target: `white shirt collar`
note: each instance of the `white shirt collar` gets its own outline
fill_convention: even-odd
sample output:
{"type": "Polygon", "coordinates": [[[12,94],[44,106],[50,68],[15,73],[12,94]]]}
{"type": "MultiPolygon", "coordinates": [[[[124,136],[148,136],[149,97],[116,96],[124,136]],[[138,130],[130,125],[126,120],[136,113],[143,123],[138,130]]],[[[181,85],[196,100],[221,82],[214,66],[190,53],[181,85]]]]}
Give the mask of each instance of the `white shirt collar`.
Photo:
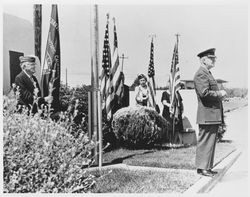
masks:
{"type": "Polygon", "coordinates": [[[210,72],[208,68],[205,66],[207,65],[201,64],[201,67],[205,68],[208,72],[210,72]]]}
{"type": "Polygon", "coordinates": [[[24,70],[23,69],[24,73],[29,77],[27,78],[32,78],[32,74],[31,76],[24,70]]]}

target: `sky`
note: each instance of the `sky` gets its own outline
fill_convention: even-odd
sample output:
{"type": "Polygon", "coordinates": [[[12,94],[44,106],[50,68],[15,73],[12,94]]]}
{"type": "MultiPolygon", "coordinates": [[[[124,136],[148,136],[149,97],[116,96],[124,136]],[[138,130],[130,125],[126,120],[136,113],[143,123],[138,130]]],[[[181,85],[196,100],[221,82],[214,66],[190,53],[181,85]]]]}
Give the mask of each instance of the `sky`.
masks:
{"type": "MultiPolygon", "coordinates": [[[[215,78],[222,79],[228,81],[225,87],[234,87],[247,88],[248,84],[248,20],[247,5],[239,3],[201,4],[153,4],[151,0],[150,4],[101,4],[98,6],[99,22],[99,33],[100,63],[101,61],[103,44],[106,21],[106,14],[110,13],[110,34],[112,34],[113,26],[112,18],[115,17],[118,37],[118,48],[120,56],[123,54],[129,58],[124,61],[125,84],[130,86],[138,74],[143,73],[147,75],[150,53],[150,45],[151,39],[149,35],[155,34],[154,47],[155,80],[157,86],[165,86],[167,83],[174,46],[176,39],[175,34],[180,34],[179,47],[179,59],[181,80],[192,79],[196,71],[199,67],[198,53],[210,48],[216,48],[217,59],[215,68],[211,70],[215,78]]],[[[59,4],[58,7],[61,53],[61,79],[64,83],[66,78],[65,71],[67,67],[68,74],[68,85],[73,86],[84,84],[90,84],[90,60],[91,56],[90,47],[90,33],[91,23],[90,12],[92,8],[90,4],[80,4],[79,2],[70,4],[59,4]]],[[[3,12],[25,19],[33,23],[33,3],[20,4],[16,3],[14,4],[4,4],[2,8],[3,12]]],[[[42,48],[42,60],[43,60],[46,42],[48,33],[51,8],[50,4],[43,5],[42,48]]]]}

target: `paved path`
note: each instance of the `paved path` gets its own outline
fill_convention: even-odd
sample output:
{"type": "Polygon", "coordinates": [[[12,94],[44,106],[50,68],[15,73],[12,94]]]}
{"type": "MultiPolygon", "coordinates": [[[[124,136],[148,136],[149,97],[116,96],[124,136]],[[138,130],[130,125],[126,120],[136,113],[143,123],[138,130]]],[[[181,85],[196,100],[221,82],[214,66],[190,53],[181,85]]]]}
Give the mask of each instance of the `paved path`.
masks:
{"type": "Polygon", "coordinates": [[[225,140],[233,140],[236,144],[238,148],[242,153],[238,159],[227,172],[225,175],[209,193],[212,196],[249,196],[248,193],[248,145],[247,147],[248,141],[248,107],[244,107],[226,114],[226,124],[228,125],[226,133],[224,137],[225,140]]]}

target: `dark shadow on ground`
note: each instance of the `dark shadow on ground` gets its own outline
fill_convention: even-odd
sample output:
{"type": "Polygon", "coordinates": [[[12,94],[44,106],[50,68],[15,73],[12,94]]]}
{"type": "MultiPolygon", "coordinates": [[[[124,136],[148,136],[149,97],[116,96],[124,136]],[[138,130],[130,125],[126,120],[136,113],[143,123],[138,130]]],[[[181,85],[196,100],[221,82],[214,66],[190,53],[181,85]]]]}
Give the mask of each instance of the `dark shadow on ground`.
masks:
{"type": "Polygon", "coordinates": [[[230,140],[226,140],[222,139],[223,140],[219,140],[218,143],[232,143],[234,141],[230,140]]]}
{"type": "Polygon", "coordinates": [[[146,151],[142,153],[128,155],[128,156],[117,158],[111,161],[112,162],[103,163],[103,166],[105,166],[117,164],[123,163],[123,161],[129,158],[131,158],[138,155],[142,155],[155,152],[154,150],[149,150],[151,151],[146,151]]]}
{"type": "MultiPolygon", "coordinates": [[[[146,154],[153,153],[160,150],[164,150],[179,149],[191,147],[193,145],[182,145],[178,144],[174,145],[165,144],[163,145],[155,145],[150,148],[152,150],[148,150],[141,153],[137,153],[128,155],[124,157],[120,157],[112,160],[113,161],[103,163],[103,166],[113,165],[115,164],[119,164],[123,163],[123,161],[129,158],[131,158],[135,156],[142,155],[146,154]]],[[[137,149],[135,150],[139,150],[141,149],[137,149]]]]}

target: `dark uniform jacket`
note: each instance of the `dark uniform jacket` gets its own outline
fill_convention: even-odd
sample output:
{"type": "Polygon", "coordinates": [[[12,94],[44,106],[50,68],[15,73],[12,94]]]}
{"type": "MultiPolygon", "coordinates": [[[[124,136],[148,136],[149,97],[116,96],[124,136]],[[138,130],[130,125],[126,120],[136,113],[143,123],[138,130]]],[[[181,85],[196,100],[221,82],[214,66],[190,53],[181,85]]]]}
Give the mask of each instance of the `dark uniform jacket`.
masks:
{"type": "MultiPolygon", "coordinates": [[[[38,95],[39,99],[38,100],[38,104],[39,106],[45,102],[43,98],[41,98],[41,91],[39,87],[39,84],[35,76],[34,77],[33,75],[31,80],[23,70],[22,72],[17,75],[15,79],[15,84],[20,87],[19,88],[20,92],[20,96],[18,101],[18,105],[24,105],[30,108],[30,105],[32,105],[34,100],[34,91],[35,87],[32,80],[33,79],[35,83],[36,81],[36,86],[38,89],[39,90],[38,95]]],[[[36,112],[37,110],[38,109],[33,109],[33,112],[36,112]]]]}
{"type": "Polygon", "coordinates": [[[216,81],[212,75],[209,70],[201,66],[196,73],[194,77],[194,84],[198,99],[197,125],[198,124],[221,124],[223,120],[222,116],[223,114],[222,109],[221,94],[219,93],[219,89],[216,81]]]}

